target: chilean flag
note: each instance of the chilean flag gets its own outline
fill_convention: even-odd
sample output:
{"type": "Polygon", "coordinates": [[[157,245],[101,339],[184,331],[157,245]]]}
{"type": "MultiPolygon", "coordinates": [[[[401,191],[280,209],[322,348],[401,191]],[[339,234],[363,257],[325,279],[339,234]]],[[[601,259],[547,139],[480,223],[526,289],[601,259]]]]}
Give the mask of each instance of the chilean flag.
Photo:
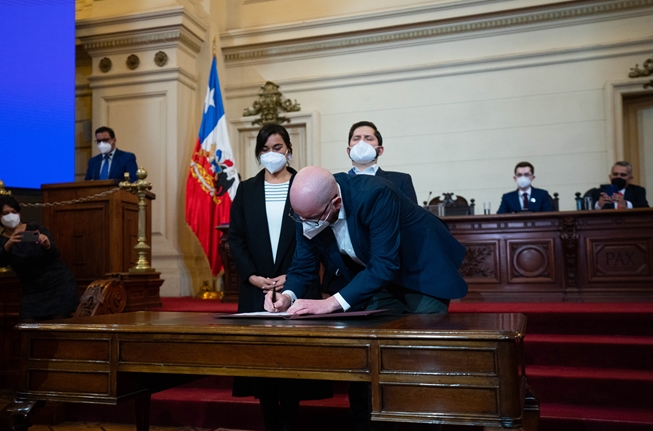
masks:
{"type": "Polygon", "coordinates": [[[186,220],[200,242],[209,261],[213,275],[217,276],[223,267],[218,250],[221,235],[216,226],[229,223],[230,207],[239,182],[228,134],[224,108],[217,73],[216,59],[214,56],[212,63],[204,105],[201,124],[190,166],[186,189],[186,220]]]}

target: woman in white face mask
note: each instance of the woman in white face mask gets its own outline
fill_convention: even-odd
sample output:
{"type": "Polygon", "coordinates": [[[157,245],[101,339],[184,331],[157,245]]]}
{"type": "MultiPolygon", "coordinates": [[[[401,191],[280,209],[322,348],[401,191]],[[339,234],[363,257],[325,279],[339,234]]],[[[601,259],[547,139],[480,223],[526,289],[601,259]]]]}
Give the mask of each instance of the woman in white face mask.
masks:
{"type": "Polygon", "coordinates": [[[0,200],[0,222],[2,229],[0,236],[0,267],[10,266],[20,280],[21,292],[19,320],[24,322],[64,318],[71,316],[78,304],[77,285],[73,274],[60,258],[59,253],[48,230],[42,226],[34,223],[22,223],[20,217],[20,204],[11,196],[2,196],[0,200]]]}
{"type": "MultiPolygon", "coordinates": [[[[256,139],[255,156],[264,168],[254,177],[240,183],[231,208],[229,235],[229,246],[240,278],[238,312],[264,311],[265,293],[270,290],[281,291],[285,282],[286,273],[291,263],[295,248],[295,222],[288,216],[290,209],[288,194],[289,188],[296,171],[288,166],[292,157],[292,146],[287,130],[279,125],[267,125],[260,130],[256,139]]],[[[235,378],[233,392],[235,396],[255,396],[260,399],[266,430],[297,430],[299,400],[328,398],[332,395],[330,383],[326,382],[295,380],[274,381],[254,378],[235,378]]],[[[314,299],[321,298],[319,286],[315,286],[313,294],[314,299]]]]}

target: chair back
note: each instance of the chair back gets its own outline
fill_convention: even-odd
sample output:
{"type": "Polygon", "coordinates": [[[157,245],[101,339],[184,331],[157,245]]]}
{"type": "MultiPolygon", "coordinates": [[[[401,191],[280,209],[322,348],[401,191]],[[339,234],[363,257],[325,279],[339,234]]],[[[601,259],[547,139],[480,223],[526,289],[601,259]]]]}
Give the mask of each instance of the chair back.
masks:
{"type": "Polygon", "coordinates": [[[438,206],[444,202],[444,215],[447,216],[470,215],[474,215],[475,204],[475,200],[471,199],[469,204],[464,197],[450,193],[443,193],[441,197],[439,196],[429,201],[427,208],[433,213],[437,215],[438,213],[438,206]]]}

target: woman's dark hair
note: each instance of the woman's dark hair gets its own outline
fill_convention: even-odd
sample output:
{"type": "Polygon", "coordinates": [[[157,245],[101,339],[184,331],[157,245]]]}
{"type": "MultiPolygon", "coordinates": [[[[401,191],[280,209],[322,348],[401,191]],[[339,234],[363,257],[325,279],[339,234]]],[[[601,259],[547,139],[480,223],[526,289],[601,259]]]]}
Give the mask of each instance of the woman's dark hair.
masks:
{"type": "Polygon", "coordinates": [[[16,212],[20,213],[21,209],[20,205],[16,199],[10,196],[1,196],[0,199],[0,211],[6,205],[10,207],[16,211],[16,212]]]}
{"type": "Polygon", "coordinates": [[[287,131],[283,126],[276,124],[270,124],[263,127],[259,132],[256,139],[255,155],[257,160],[261,159],[259,156],[269,137],[276,134],[280,136],[288,148],[289,151],[292,155],[292,146],[289,135],[287,131]]]}

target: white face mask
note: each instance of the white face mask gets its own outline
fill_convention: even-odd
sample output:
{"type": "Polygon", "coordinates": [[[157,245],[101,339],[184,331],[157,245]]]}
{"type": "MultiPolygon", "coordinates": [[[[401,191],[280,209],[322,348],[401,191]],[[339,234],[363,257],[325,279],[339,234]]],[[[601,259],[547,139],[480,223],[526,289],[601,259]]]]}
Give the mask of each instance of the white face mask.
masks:
{"type": "Polygon", "coordinates": [[[106,154],[110,153],[112,149],[112,145],[108,142],[103,141],[97,144],[100,151],[102,154],[106,154]]]}
{"type": "Polygon", "coordinates": [[[523,189],[523,188],[527,188],[531,183],[531,179],[529,177],[521,176],[522,177],[517,177],[516,182],[518,186],[519,187],[523,189]]]}
{"type": "Polygon", "coordinates": [[[10,213],[5,215],[0,218],[1,223],[6,227],[10,229],[14,228],[20,224],[20,215],[16,213],[10,213]]]}
{"type": "Polygon", "coordinates": [[[260,161],[263,165],[267,171],[273,174],[281,170],[286,164],[288,160],[286,155],[279,153],[270,151],[270,152],[265,153],[260,156],[260,161]]]}
{"type": "Polygon", "coordinates": [[[350,158],[356,163],[362,164],[366,164],[371,162],[377,158],[377,153],[375,147],[363,141],[360,141],[351,148],[349,154],[350,158]]]}
{"type": "Polygon", "coordinates": [[[324,220],[319,220],[316,225],[315,222],[305,222],[307,221],[302,222],[303,235],[309,239],[312,239],[330,225],[329,219],[331,215],[332,207],[328,212],[324,220]]]}
{"type": "Polygon", "coordinates": [[[305,222],[302,223],[303,233],[304,236],[309,239],[312,239],[330,225],[329,221],[324,220],[320,220],[317,225],[312,224],[308,224],[305,222]]]}

